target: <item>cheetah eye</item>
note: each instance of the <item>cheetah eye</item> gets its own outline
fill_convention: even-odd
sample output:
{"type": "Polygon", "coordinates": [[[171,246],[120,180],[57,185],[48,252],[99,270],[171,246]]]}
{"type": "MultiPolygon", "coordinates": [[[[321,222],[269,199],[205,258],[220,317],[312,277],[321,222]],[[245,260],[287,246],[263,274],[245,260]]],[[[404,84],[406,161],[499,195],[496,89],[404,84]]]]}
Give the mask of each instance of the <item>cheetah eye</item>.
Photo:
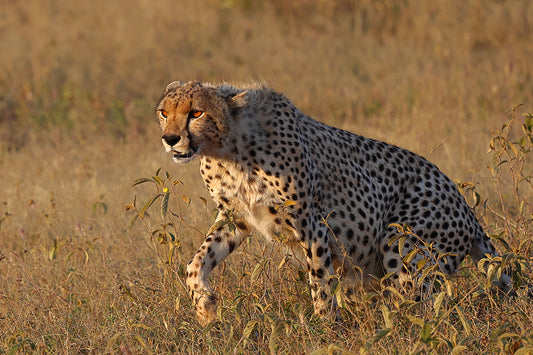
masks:
{"type": "Polygon", "coordinates": [[[159,110],[158,113],[159,111],[159,115],[162,119],[166,120],[168,116],[168,112],[164,110],[159,110]]]}
{"type": "Polygon", "coordinates": [[[199,117],[203,116],[204,112],[202,111],[195,110],[191,110],[189,113],[189,117],[192,118],[201,118],[199,117]]]}

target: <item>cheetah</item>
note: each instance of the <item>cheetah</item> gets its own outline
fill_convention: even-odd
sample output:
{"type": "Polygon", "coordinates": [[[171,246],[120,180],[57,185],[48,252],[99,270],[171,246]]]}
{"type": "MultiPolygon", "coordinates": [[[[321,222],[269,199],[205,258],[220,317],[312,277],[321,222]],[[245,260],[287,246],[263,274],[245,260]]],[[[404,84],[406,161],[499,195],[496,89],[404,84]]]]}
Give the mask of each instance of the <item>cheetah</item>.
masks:
{"type": "MultiPolygon", "coordinates": [[[[359,279],[364,284],[373,277],[391,273],[400,281],[407,274],[397,242],[390,242],[398,233],[392,224],[408,225],[412,229],[403,246],[404,257],[419,241],[432,242],[437,249],[451,255],[438,261],[444,272],[454,273],[467,254],[476,262],[487,255],[498,254],[458,189],[435,165],[419,155],[393,145],[360,136],[319,122],[301,112],[283,95],[266,86],[255,84],[239,86],[219,84],[174,81],[167,86],[156,110],[162,131],[162,144],[176,163],[186,163],[198,157],[200,161],[200,171],[206,186],[218,207],[219,213],[201,246],[187,266],[186,283],[200,321],[205,324],[214,320],[216,312],[216,294],[209,282],[209,273],[240,245],[243,239],[257,231],[269,239],[281,235],[288,247],[300,249],[308,273],[310,289],[315,314],[324,318],[336,311],[336,299],[331,293],[333,276],[359,279]],[[227,211],[231,211],[233,229],[227,221],[227,211]]],[[[510,279],[504,274],[497,284],[501,289],[510,290],[510,279]]],[[[414,257],[410,266],[414,266],[421,257],[414,257]]]]}

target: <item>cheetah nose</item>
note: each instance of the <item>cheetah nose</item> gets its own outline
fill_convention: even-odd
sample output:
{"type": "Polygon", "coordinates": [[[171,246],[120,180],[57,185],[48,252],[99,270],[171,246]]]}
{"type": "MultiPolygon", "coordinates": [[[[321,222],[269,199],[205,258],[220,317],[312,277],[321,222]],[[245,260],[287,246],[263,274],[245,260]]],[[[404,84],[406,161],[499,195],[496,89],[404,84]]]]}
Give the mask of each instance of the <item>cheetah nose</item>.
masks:
{"type": "Polygon", "coordinates": [[[181,137],[177,135],[173,134],[164,134],[162,137],[163,140],[171,147],[175,145],[180,141],[181,137]]]}

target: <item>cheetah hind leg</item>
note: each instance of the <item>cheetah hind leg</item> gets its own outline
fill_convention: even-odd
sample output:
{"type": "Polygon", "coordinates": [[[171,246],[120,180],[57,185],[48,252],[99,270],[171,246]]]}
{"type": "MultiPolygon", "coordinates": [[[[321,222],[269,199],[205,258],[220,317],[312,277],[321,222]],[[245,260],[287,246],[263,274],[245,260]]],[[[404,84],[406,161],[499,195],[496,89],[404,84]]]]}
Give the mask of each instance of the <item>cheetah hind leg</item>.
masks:
{"type": "MultiPolygon", "coordinates": [[[[485,258],[487,254],[493,257],[499,256],[498,252],[495,249],[488,237],[484,233],[479,232],[474,240],[469,254],[476,265],[481,259],[485,258]]],[[[493,285],[497,287],[500,292],[508,296],[512,297],[517,296],[512,286],[512,282],[509,276],[503,271],[499,280],[492,280],[493,285]]],[[[488,267],[488,263],[484,265],[486,270],[488,267]]]]}
{"type": "Polygon", "coordinates": [[[417,277],[413,271],[416,267],[416,263],[423,257],[421,255],[417,257],[408,265],[403,264],[399,255],[398,256],[398,264],[399,266],[394,269],[386,268],[386,273],[394,273],[392,280],[395,285],[405,294],[409,294],[413,293],[415,302],[418,302],[424,299],[438,290],[441,287],[436,287],[436,283],[441,285],[443,284],[443,280],[441,276],[426,276],[422,282],[420,282],[419,274],[417,277]]]}
{"type": "MultiPolygon", "coordinates": [[[[387,243],[382,246],[384,251],[381,257],[383,269],[383,275],[392,274],[391,278],[387,280],[393,284],[405,294],[415,293],[415,300],[420,301],[436,291],[436,283],[443,285],[443,281],[442,277],[435,275],[426,275],[422,281],[419,278],[419,272],[415,272],[418,262],[423,259],[430,260],[430,256],[422,250],[414,256],[408,265],[404,264],[402,256],[408,255],[415,246],[416,240],[413,235],[406,241],[402,251],[402,255],[400,255],[396,241],[390,248],[387,243]]],[[[442,270],[450,271],[450,267],[443,263],[441,265],[442,270]]],[[[427,268],[432,265],[426,265],[427,268]]]]}

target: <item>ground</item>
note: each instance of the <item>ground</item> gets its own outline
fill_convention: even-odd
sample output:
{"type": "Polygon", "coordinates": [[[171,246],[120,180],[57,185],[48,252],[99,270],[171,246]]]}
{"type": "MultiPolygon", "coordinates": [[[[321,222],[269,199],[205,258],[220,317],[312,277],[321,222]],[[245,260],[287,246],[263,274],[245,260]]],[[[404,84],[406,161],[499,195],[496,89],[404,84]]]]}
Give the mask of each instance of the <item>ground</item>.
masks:
{"type": "MultiPolygon", "coordinates": [[[[0,352],[102,353],[106,352],[159,353],[254,352],[307,353],[338,349],[376,353],[450,352],[453,347],[466,353],[496,352],[531,347],[531,302],[520,297],[512,302],[503,302],[489,292],[486,277],[467,261],[445,291],[420,304],[399,296],[382,297],[382,293],[357,295],[358,303],[341,310],[345,321],[338,327],[315,319],[304,268],[280,252],[277,244],[267,247],[247,238],[239,250],[213,272],[214,286],[223,302],[218,309],[224,320],[208,330],[198,326],[184,283],[186,264],[216,216],[196,165],[177,167],[163,151],[153,113],[164,86],[172,79],[242,82],[260,78],[285,93],[304,112],[325,123],[409,149],[434,162],[445,174],[459,181],[472,207],[477,199],[476,213],[487,233],[503,240],[498,249],[528,258],[530,191],[523,181],[515,193],[510,156],[487,152],[492,137],[512,115],[517,119],[509,137],[516,142],[522,134],[523,113],[532,112],[531,39],[531,1],[470,1],[466,2],[408,1],[392,6],[386,1],[221,1],[98,2],[43,1],[3,2],[0,29],[0,194],[0,352]],[[158,192],[162,194],[141,217],[123,208],[135,200],[139,213],[158,192]],[[144,177],[153,182],[130,187],[134,181],[144,177]],[[168,196],[167,214],[163,213],[164,196],[168,196]],[[523,104],[514,114],[512,107],[523,104]]],[[[528,157],[521,176],[531,176],[528,157]]]]}

